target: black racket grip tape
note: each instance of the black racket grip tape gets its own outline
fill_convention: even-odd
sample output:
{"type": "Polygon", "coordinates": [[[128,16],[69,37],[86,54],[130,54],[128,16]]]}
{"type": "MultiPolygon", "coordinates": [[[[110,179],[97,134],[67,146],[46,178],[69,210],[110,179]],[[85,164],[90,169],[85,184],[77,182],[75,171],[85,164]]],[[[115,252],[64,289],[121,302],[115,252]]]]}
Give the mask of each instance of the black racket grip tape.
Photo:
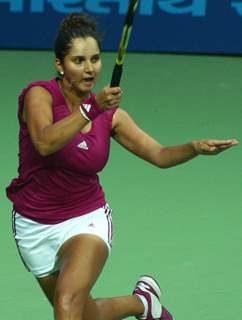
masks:
{"type": "Polygon", "coordinates": [[[112,73],[111,83],[110,87],[115,87],[119,86],[122,75],[123,67],[122,63],[121,65],[115,64],[115,66],[112,73]]]}

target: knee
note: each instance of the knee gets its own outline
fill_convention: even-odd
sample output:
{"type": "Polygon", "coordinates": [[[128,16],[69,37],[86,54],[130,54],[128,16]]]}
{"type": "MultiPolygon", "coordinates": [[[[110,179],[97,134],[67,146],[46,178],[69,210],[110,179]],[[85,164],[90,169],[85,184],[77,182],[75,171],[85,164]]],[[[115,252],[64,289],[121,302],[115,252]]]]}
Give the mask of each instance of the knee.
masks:
{"type": "Polygon", "coordinates": [[[55,310],[64,314],[70,314],[78,312],[81,316],[83,313],[84,307],[87,296],[87,294],[81,290],[74,290],[70,288],[57,288],[55,293],[54,300],[54,306],[55,310]]]}

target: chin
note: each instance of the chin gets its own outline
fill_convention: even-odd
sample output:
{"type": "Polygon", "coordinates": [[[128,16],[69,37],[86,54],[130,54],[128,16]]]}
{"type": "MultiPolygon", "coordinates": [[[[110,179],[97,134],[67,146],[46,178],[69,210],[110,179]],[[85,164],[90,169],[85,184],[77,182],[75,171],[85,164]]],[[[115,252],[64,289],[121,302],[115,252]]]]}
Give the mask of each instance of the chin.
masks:
{"type": "Polygon", "coordinates": [[[79,89],[84,92],[89,92],[94,88],[94,84],[93,84],[89,86],[84,86],[81,88],[79,89]]]}
{"type": "Polygon", "coordinates": [[[89,87],[91,88],[81,88],[78,90],[82,93],[88,93],[92,91],[93,87],[89,87]]]}

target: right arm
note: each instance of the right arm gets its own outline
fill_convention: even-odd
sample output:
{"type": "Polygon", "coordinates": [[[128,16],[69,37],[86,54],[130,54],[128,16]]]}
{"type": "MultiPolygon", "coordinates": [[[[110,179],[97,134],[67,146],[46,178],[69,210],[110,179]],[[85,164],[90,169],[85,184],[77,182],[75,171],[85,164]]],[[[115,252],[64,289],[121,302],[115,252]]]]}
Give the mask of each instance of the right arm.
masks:
{"type": "MultiPolygon", "coordinates": [[[[47,156],[59,150],[67,144],[77,133],[81,131],[88,122],[82,115],[79,108],[71,113],[71,115],[53,124],[52,102],[52,98],[50,93],[42,87],[37,86],[30,89],[26,95],[23,113],[23,120],[26,122],[30,135],[33,144],[38,153],[43,156],[47,156]]],[[[111,88],[107,86],[97,94],[96,99],[97,103],[103,111],[111,108],[119,104],[121,96],[121,88],[111,88]]]]}
{"type": "Polygon", "coordinates": [[[30,89],[25,98],[25,102],[23,114],[23,119],[27,124],[31,139],[34,146],[40,155],[46,156],[60,149],[72,139],[87,123],[87,122],[78,110],[74,112],[69,116],[53,124],[52,105],[52,98],[49,92],[44,88],[36,86],[30,89]]]}

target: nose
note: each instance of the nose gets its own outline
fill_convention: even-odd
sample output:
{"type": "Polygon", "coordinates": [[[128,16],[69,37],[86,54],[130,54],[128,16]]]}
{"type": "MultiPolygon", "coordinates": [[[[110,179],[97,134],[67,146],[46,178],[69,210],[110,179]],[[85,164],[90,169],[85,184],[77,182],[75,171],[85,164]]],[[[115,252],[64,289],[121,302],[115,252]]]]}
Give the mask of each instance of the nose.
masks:
{"type": "Polygon", "coordinates": [[[92,72],[93,70],[93,66],[92,62],[87,60],[86,62],[85,60],[85,71],[88,72],[92,72]]]}

